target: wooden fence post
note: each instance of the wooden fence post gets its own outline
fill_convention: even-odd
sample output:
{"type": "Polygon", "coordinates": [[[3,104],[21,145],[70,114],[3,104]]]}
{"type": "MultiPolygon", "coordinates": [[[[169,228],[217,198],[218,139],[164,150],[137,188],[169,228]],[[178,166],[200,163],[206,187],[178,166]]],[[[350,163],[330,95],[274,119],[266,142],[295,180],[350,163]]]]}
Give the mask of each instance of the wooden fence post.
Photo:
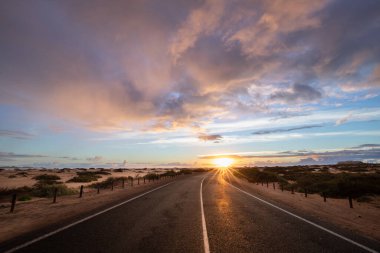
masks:
{"type": "Polygon", "coordinates": [[[14,212],[17,196],[16,192],[15,194],[12,195],[11,206],[10,212],[13,213],[14,212]]]}
{"type": "Polygon", "coordinates": [[[80,186],[80,191],[79,198],[82,198],[83,194],[83,185],[80,186]]]}
{"type": "Polygon", "coordinates": [[[57,191],[59,190],[56,188],[54,188],[53,202],[54,203],[56,203],[57,191]]]}
{"type": "Polygon", "coordinates": [[[111,186],[111,191],[115,190],[114,189],[114,181],[112,181],[111,186]]]}
{"type": "Polygon", "coordinates": [[[143,179],[145,185],[146,181],[145,183],[146,178],[144,177],[143,179]]]}
{"type": "Polygon", "coordinates": [[[122,182],[122,188],[125,188],[125,179],[123,177],[122,182]]]}
{"type": "Polygon", "coordinates": [[[352,196],[350,195],[348,196],[349,204],[350,208],[353,208],[352,196]]]}
{"type": "Polygon", "coordinates": [[[304,190],[305,196],[307,199],[307,195],[308,193],[306,187],[304,190]]]}
{"type": "Polygon", "coordinates": [[[98,185],[97,190],[97,194],[101,193],[100,192],[100,187],[98,185]]]}
{"type": "Polygon", "coordinates": [[[291,189],[291,193],[294,194],[294,187],[292,185],[291,189]]]}

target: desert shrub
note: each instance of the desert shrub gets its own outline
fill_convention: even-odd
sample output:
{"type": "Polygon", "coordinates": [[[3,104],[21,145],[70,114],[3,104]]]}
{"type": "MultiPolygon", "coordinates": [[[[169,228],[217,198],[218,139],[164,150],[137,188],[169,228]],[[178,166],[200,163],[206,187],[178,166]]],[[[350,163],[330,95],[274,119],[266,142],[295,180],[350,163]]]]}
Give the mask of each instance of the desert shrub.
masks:
{"type": "Polygon", "coordinates": [[[28,201],[32,199],[33,198],[29,195],[24,195],[20,197],[19,196],[18,201],[28,201]]]}
{"type": "Polygon", "coordinates": [[[369,196],[360,196],[362,197],[358,197],[357,200],[359,202],[370,202],[374,200],[369,196]]]}
{"type": "Polygon", "coordinates": [[[28,175],[28,173],[26,172],[19,172],[15,174],[18,176],[27,177],[28,175]]]}
{"type": "Polygon", "coordinates": [[[117,172],[123,172],[124,170],[120,168],[119,169],[115,169],[112,171],[117,172]]]}
{"type": "Polygon", "coordinates": [[[9,175],[8,178],[16,178],[18,176],[14,175],[9,175]]]}
{"type": "Polygon", "coordinates": [[[198,169],[192,169],[192,172],[206,172],[209,170],[201,168],[196,168],[198,169]]]}
{"type": "MultiPolygon", "coordinates": [[[[105,180],[101,182],[91,184],[90,187],[93,188],[106,188],[111,187],[112,184],[114,184],[114,186],[121,182],[123,179],[126,180],[130,177],[110,177],[105,180]]],[[[132,176],[131,178],[133,179],[132,176]]]]}
{"type": "Polygon", "coordinates": [[[319,174],[306,174],[299,177],[296,181],[296,187],[301,191],[307,188],[309,193],[316,193],[325,194],[331,197],[343,198],[349,196],[356,198],[367,195],[376,194],[380,194],[380,175],[358,174],[348,174],[344,173],[338,174],[323,173],[319,174]]]}
{"type": "Polygon", "coordinates": [[[189,175],[187,174],[192,174],[193,171],[189,169],[182,169],[180,172],[180,174],[189,175]]]}
{"type": "Polygon", "coordinates": [[[56,184],[58,179],[59,181],[61,178],[59,176],[55,175],[41,174],[43,175],[39,175],[32,178],[34,179],[41,182],[45,184],[56,184]]]}
{"type": "Polygon", "coordinates": [[[170,170],[160,175],[164,176],[168,176],[173,177],[181,173],[178,172],[178,173],[173,170],[170,170]]]}
{"type": "Polygon", "coordinates": [[[66,185],[62,184],[45,184],[37,183],[33,188],[32,193],[34,196],[41,197],[52,197],[54,194],[55,189],[57,189],[57,195],[60,196],[67,195],[71,195],[77,193],[77,191],[73,189],[67,187],[66,185]]]}
{"type": "Polygon", "coordinates": [[[265,171],[261,171],[256,168],[243,168],[245,169],[235,170],[234,172],[235,176],[242,177],[246,178],[249,182],[276,182],[280,181],[279,177],[276,173],[269,171],[263,170],[265,171]]]}
{"type": "Polygon", "coordinates": [[[155,180],[159,179],[159,175],[155,173],[149,173],[147,174],[143,177],[149,180],[155,180]]]}
{"type": "Polygon", "coordinates": [[[23,186],[24,187],[12,188],[0,188],[0,198],[4,199],[15,193],[19,195],[22,194],[27,194],[31,192],[32,190],[32,188],[31,187],[23,186]]]}
{"type": "Polygon", "coordinates": [[[102,177],[100,176],[95,172],[77,172],[77,176],[74,177],[68,180],[67,182],[86,182],[97,181],[97,180],[102,177]]]}
{"type": "Polygon", "coordinates": [[[309,193],[316,193],[321,192],[326,189],[331,187],[330,182],[331,180],[335,180],[336,176],[336,174],[324,173],[316,174],[310,173],[306,173],[296,178],[296,182],[295,186],[296,190],[301,191],[305,191],[303,190],[307,189],[309,193]]]}

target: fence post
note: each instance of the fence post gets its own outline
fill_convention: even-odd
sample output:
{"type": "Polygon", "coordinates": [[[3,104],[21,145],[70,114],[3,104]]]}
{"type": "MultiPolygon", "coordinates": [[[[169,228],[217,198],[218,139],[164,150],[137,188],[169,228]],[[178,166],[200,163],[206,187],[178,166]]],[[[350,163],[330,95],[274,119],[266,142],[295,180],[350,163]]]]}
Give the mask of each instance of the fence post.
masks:
{"type": "Polygon", "coordinates": [[[324,201],[325,203],[326,201],[326,193],[324,192],[322,193],[324,201]]]}
{"type": "Polygon", "coordinates": [[[305,194],[306,199],[307,198],[307,194],[308,194],[306,187],[304,190],[305,194]]]}
{"type": "Polygon", "coordinates": [[[291,193],[294,194],[294,187],[292,185],[291,189],[291,193]]]}
{"type": "Polygon", "coordinates": [[[123,177],[122,182],[122,188],[125,188],[125,179],[123,177]]]}
{"type": "Polygon", "coordinates": [[[56,203],[57,191],[59,190],[56,188],[54,188],[53,202],[54,203],[56,203]]]}
{"type": "Polygon", "coordinates": [[[145,185],[146,181],[145,183],[146,178],[144,177],[143,179],[145,185]]]}
{"type": "Polygon", "coordinates": [[[15,194],[12,195],[11,206],[10,212],[13,213],[13,210],[14,212],[17,196],[16,192],[15,194]]]}
{"type": "Polygon", "coordinates": [[[111,191],[115,190],[114,189],[114,182],[112,180],[111,187],[111,191]]]}
{"type": "Polygon", "coordinates": [[[80,186],[80,191],[79,198],[82,198],[83,194],[83,185],[80,186]]]}
{"type": "Polygon", "coordinates": [[[100,187],[98,185],[97,190],[97,194],[101,193],[100,192],[100,187]]]}
{"type": "Polygon", "coordinates": [[[351,195],[348,196],[350,208],[353,208],[352,197],[351,195]]]}

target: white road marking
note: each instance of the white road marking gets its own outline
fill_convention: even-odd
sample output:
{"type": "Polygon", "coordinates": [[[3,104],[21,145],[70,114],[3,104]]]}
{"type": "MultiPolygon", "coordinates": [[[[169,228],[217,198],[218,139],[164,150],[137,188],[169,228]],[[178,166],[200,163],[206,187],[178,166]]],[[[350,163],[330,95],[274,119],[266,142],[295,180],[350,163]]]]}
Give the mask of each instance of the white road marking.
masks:
{"type": "Polygon", "coordinates": [[[229,185],[242,192],[260,201],[277,209],[288,214],[305,222],[324,231],[344,240],[361,248],[369,252],[376,253],[378,253],[378,251],[372,249],[366,246],[352,240],[346,237],[315,223],[299,216],[275,205],[264,200],[245,191],[231,184],[226,181],[229,185]]]}
{"type": "Polygon", "coordinates": [[[139,198],[152,192],[167,186],[171,184],[173,182],[171,182],[159,187],[158,187],[132,198],[120,203],[101,211],[82,219],[63,227],[46,234],[20,245],[13,248],[7,251],[4,252],[7,253],[11,253],[28,246],[39,241],[49,237],[60,232],[76,225],[83,222],[95,217],[99,215],[107,212],[120,206],[139,198]]]}
{"type": "Polygon", "coordinates": [[[208,236],[207,231],[206,223],[205,218],[203,204],[203,195],[202,197],[203,182],[206,177],[204,177],[201,182],[200,189],[200,197],[201,207],[202,225],[203,238],[204,244],[204,252],[206,253],[210,253],[209,244],[208,236]]]}

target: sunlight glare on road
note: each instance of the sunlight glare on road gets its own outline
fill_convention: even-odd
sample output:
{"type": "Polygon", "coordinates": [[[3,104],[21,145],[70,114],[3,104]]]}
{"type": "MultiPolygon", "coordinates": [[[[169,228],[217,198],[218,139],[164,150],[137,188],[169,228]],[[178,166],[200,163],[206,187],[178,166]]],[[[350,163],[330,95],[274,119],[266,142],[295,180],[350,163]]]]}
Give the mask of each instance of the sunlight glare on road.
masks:
{"type": "Polygon", "coordinates": [[[217,166],[222,168],[226,168],[233,164],[234,163],[234,159],[226,157],[220,157],[222,158],[217,158],[213,160],[213,163],[217,166]]]}

